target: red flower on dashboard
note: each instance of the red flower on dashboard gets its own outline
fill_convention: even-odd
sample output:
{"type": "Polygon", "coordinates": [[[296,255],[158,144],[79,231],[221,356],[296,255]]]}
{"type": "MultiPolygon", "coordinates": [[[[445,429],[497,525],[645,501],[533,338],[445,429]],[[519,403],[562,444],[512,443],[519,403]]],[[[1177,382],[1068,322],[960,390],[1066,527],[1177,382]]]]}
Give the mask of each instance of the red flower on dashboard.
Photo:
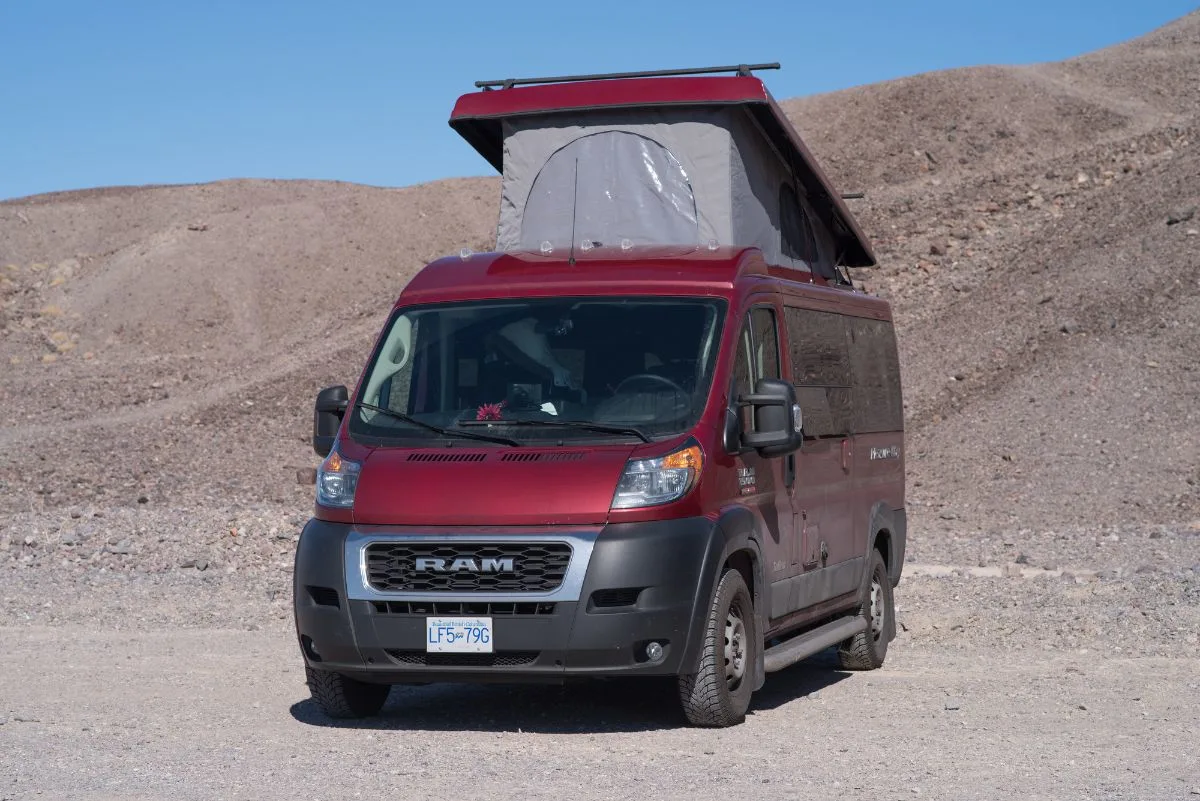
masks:
{"type": "Polygon", "coordinates": [[[498,403],[482,404],[477,411],[477,420],[502,420],[502,410],[506,402],[502,401],[498,403]]]}

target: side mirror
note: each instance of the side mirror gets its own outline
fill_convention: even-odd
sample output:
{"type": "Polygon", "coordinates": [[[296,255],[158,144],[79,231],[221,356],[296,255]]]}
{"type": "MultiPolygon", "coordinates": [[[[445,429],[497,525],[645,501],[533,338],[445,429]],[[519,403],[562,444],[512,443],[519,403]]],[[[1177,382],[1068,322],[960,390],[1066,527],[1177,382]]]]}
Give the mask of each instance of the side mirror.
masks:
{"type": "Polygon", "coordinates": [[[323,389],[318,393],[314,410],[313,435],[313,449],[321,457],[327,456],[332,449],[345,412],[348,405],[348,388],[340,385],[323,389]]]}
{"type": "Polygon", "coordinates": [[[794,387],[788,382],[780,379],[763,378],[757,383],[754,394],[740,397],[739,403],[752,406],[753,431],[741,434],[742,445],[756,449],[762,457],[780,456],[797,450],[803,442],[802,427],[802,413],[796,400],[794,387]]]}

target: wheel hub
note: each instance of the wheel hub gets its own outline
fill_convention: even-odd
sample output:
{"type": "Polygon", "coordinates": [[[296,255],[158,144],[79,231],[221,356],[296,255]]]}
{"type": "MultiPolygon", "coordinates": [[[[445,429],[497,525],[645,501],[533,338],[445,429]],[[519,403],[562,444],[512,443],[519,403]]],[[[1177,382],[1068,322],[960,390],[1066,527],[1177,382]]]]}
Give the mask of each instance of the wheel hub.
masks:
{"type": "Polygon", "coordinates": [[[746,650],[747,640],[745,626],[739,610],[732,608],[727,616],[725,628],[724,649],[725,668],[727,683],[732,689],[739,683],[745,674],[746,662],[746,650]]]}
{"type": "Polygon", "coordinates": [[[877,579],[872,581],[870,593],[871,632],[873,639],[878,640],[884,632],[886,611],[883,599],[883,588],[877,579]]]}

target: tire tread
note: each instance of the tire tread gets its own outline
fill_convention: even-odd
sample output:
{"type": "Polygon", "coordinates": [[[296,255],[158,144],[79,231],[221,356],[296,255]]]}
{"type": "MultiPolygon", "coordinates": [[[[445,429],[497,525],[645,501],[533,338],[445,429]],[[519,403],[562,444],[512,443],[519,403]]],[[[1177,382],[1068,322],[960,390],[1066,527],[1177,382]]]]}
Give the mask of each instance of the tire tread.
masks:
{"type": "Polygon", "coordinates": [[[366,717],[377,714],[382,708],[390,692],[390,686],[364,683],[337,673],[306,667],[306,681],[310,689],[310,694],[326,715],[335,719],[350,719],[366,717]]]}
{"type": "MultiPolygon", "coordinates": [[[[734,569],[729,569],[723,575],[713,596],[709,611],[697,673],[679,675],[678,680],[678,691],[686,718],[692,725],[704,727],[727,727],[743,722],[749,701],[749,692],[739,692],[737,698],[726,688],[723,656],[726,609],[740,593],[749,602],[749,592],[740,573],[734,569]]],[[[754,661],[761,646],[757,642],[757,627],[752,620],[747,620],[747,635],[754,652],[747,657],[747,674],[743,679],[743,688],[749,688],[754,661]]],[[[753,616],[753,606],[751,601],[743,607],[753,616]]]]}
{"type": "MultiPolygon", "coordinates": [[[[888,643],[882,635],[879,642],[873,638],[870,627],[870,600],[869,595],[863,602],[860,613],[868,622],[867,629],[842,642],[838,647],[837,654],[841,668],[850,671],[861,671],[877,669],[884,664],[888,643]]],[[[888,616],[894,616],[894,606],[890,583],[887,583],[887,570],[879,551],[873,551],[870,566],[873,578],[881,569],[885,587],[884,593],[888,616]]]]}

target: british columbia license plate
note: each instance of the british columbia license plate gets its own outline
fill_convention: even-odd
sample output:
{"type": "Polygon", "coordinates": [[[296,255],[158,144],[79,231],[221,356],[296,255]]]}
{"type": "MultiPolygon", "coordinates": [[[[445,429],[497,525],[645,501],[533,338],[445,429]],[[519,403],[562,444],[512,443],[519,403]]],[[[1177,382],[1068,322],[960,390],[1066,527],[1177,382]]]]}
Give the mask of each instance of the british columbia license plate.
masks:
{"type": "Polygon", "coordinates": [[[427,617],[426,651],[432,653],[493,653],[492,619],[488,617],[427,617]]]}

